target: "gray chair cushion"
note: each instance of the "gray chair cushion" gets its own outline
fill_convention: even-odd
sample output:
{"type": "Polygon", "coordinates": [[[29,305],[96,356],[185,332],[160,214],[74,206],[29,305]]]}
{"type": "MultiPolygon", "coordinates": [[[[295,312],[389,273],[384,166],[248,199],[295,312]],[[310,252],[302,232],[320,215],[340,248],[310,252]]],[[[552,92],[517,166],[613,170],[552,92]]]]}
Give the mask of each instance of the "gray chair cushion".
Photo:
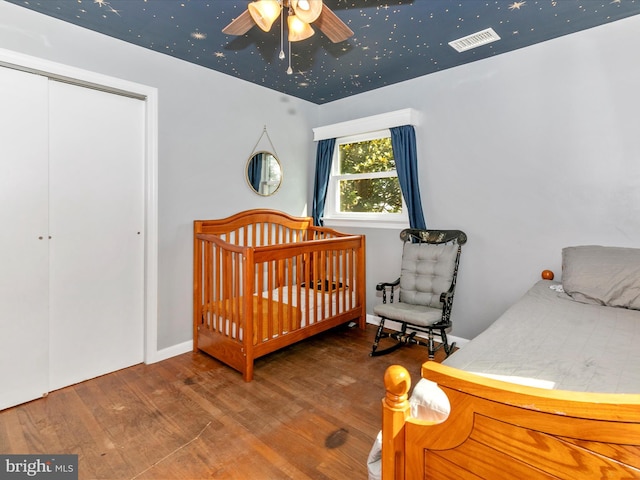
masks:
{"type": "Polygon", "coordinates": [[[382,317],[401,322],[407,322],[411,324],[422,326],[429,326],[441,320],[442,318],[442,307],[438,308],[433,308],[421,305],[417,305],[400,302],[396,303],[377,304],[374,308],[374,313],[382,317]]]}
{"type": "Polygon", "coordinates": [[[426,306],[442,310],[442,304],[439,296],[450,288],[453,278],[458,247],[454,244],[437,244],[415,243],[405,242],[404,247],[402,261],[400,281],[400,302],[405,304],[426,306]]]}

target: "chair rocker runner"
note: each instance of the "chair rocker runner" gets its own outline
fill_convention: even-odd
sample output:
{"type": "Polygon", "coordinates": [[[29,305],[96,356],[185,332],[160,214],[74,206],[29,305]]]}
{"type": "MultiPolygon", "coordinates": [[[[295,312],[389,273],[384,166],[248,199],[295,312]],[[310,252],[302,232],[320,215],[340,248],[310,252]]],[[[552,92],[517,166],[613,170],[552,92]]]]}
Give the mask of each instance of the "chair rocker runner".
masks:
{"type": "Polygon", "coordinates": [[[452,352],[455,345],[448,342],[446,330],[451,328],[452,323],[450,318],[462,245],[466,243],[467,237],[464,232],[457,230],[435,230],[405,229],[400,234],[400,238],[404,242],[400,277],[393,282],[383,282],[376,285],[376,290],[382,292],[383,303],[374,307],[374,313],[381,317],[370,356],[378,356],[392,352],[404,344],[420,344],[428,347],[429,359],[433,359],[436,351],[443,347],[447,356],[452,352]],[[400,331],[391,332],[384,329],[386,319],[401,323],[400,331]],[[390,338],[396,341],[390,347],[378,350],[379,343],[382,338],[390,338]],[[433,335],[440,337],[441,343],[436,349],[433,335]],[[427,342],[416,335],[421,333],[427,333],[427,342]],[[396,295],[397,301],[393,302],[396,295]]]}

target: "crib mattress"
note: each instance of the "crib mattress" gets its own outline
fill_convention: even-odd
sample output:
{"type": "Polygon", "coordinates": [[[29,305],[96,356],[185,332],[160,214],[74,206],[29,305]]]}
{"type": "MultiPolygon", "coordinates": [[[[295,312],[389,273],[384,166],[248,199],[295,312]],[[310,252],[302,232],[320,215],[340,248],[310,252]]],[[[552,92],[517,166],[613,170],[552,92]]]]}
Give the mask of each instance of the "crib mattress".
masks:
{"type": "MultiPolygon", "coordinates": [[[[344,313],[348,310],[347,306],[349,301],[348,296],[351,296],[350,308],[355,308],[356,302],[355,292],[342,294],[339,290],[333,289],[329,291],[300,288],[300,305],[298,305],[298,286],[292,286],[291,291],[291,301],[289,301],[289,288],[282,288],[282,301],[280,297],[280,289],[275,289],[270,292],[263,292],[262,296],[253,295],[252,303],[254,334],[254,343],[265,341],[304,327],[309,323],[315,323],[336,315],[344,313]]],[[[221,317],[227,317],[219,328],[225,335],[243,341],[244,331],[242,327],[238,328],[243,312],[243,301],[241,297],[235,297],[230,300],[218,301],[212,311],[221,317]],[[228,318],[235,318],[237,322],[231,322],[228,318]]]]}
{"type": "Polygon", "coordinates": [[[640,311],[621,308],[582,304],[573,300],[567,294],[556,290],[559,283],[541,280],[486,330],[443,362],[449,366],[509,381],[548,388],[579,391],[618,393],[640,393],[640,311]]]}
{"type": "MultiPolygon", "coordinates": [[[[252,304],[254,332],[254,344],[258,337],[263,341],[270,338],[277,337],[281,331],[286,332],[300,327],[301,321],[301,312],[297,307],[288,305],[257,296],[253,296],[252,300],[252,304]]],[[[225,314],[239,320],[243,315],[243,299],[239,297],[234,299],[217,302],[217,308],[213,310],[221,315],[225,314]]],[[[225,320],[225,334],[236,338],[236,324],[225,320]]],[[[241,341],[244,334],[240,327],[239,338],[241,341]]]]}
{"type": "Polygon", "coordinates": [[[329,315],[329,311],[333,315],[343,313],[348,310],[347,306],[350,304],[351,308],[355,308],[356,302],[356,296],[355,292],[345,291],[343,296],[343,291],[334,289],[326,290],[318,290],[303,288],[305,287],[292,286],[291,291],[291,300],[289,300],[289,288],[282,288],[282,300],[280,297],[280,289],[275,289],[271,292],[263,292],[263,297],[267,298],[271,298],[275,301],[280,301],[284,304],[291,304],[295,307],[299,307],[302,313],[303,323],[306,317],[305,313],[308,309],[310,315],[313,316],[315,310],[315,319],[319,320],[329,315]],[[298,305],[298,290],[300,290],[300,305],[298,305]],[[349,302],[349,295],[351,298],[349,302]]]}

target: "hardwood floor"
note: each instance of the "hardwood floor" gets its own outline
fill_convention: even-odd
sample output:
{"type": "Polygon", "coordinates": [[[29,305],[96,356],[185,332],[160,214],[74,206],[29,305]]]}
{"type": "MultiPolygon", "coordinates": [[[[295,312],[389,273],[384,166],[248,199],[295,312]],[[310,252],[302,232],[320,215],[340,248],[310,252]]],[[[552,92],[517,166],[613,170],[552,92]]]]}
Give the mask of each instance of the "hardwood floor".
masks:
{"type": "Polygon", "coordinates": [[[380,403],[384,394],[383,373],[390,364],[398,363],[408,368],[415,383],[419,377],[420,365],[427,359],[427,349],[416,345],[404,347],[386,356],[368,357],[376,327],[369,325],[365,331],[356,328],[340,327],[257,360],[254,381],[245,384],[240,374],[204,354],[187,353],[153,365],[139,365],[53,392],[44,398],[0,412],[0,454],[79,454],[79,479],[193,480],[208,479],[327,479],[346,480],[367,479],[366,458],[380,426],[380,403]]]}

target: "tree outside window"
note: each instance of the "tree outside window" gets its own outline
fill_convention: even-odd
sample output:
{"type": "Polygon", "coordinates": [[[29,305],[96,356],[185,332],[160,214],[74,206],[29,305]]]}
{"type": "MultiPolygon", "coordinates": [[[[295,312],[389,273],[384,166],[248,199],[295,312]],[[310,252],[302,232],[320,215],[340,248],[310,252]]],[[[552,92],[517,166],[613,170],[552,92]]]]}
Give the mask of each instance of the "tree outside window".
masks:
{"type": "Polygon", "coordinates": [[[338,142],[338,162],[334,162],[334,174],[332,180],[338,184],[339,199],[337,211],[341,213],[360,213],[401,214],[403,205],[402,195],[397,175],[390,137],[376,138],[368,140],[344,143],[338,142]]]}

